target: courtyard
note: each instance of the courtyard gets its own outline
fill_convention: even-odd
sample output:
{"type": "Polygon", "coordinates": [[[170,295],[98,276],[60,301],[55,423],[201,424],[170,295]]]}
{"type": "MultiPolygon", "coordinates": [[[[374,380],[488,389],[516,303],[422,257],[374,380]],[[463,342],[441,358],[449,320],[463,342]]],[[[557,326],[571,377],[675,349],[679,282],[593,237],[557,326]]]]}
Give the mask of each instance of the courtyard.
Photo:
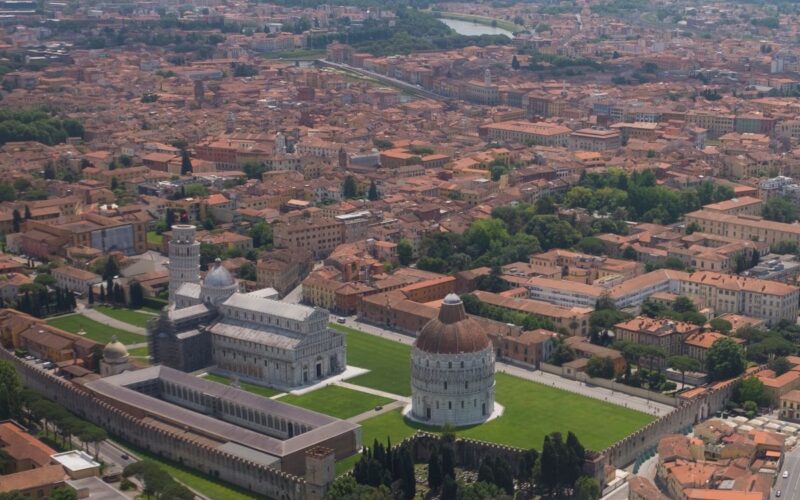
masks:
{"type": "Polygon", "coordinates": [[[77,333],[82,330],[85,332],[85,337],[102,344],[106,344],[111,341],[112,337],[116,336],[120,342],[127,345],[143,343],[147,341],[145,336],[123,330],[106,325],[94,320],[80,314],[73,314],[54,318],[47,320],[47,324],[72,333],[77,333]]]}

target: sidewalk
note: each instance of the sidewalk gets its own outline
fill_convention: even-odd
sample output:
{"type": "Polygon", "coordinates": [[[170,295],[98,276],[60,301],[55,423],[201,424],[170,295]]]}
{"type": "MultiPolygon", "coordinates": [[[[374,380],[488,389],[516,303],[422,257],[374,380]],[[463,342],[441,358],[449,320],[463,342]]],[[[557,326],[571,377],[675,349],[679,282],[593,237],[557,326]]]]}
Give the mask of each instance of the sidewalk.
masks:
{"type": "Polygon", "coordinates": [[[345,388],[362,392],[402,402],[406,404],[411,403],[411,398],[402,396],[395,394],[379,390],[356,385],[341,381],[335,384],[345,388]]]}
{"type": "Polygon", "coordinates": [[[88,318],[103,324],[122,330],[139,335],[146,336],[147,332],[145,328],[139,327],[113,318],[101,313],[93,308],[86,308],[83,304],[78,304],[76,312],[83,315],[88,318]]]}

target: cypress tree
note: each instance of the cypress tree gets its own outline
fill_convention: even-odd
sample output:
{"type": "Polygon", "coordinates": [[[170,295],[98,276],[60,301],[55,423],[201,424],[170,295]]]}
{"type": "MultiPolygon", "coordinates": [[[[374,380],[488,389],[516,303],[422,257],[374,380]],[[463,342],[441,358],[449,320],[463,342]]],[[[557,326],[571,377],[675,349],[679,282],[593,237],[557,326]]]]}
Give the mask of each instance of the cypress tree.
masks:
{"type": "Polygon", "coordinates": [[[13,232],[17,233],[20,232],[21,225],[22,219],[21,215],[18,209],[15,208],[13,211],[13,219],[12,223],[13,227],[13,232]]]}
{"type": "Polygon", "coordinates": [[[434,448],[431,453],[428,463],[428,472],[427,483],[432,492],[438,491],[442,484],[443,478],[442,476],[441,463],[438,449],[434,448]]]}

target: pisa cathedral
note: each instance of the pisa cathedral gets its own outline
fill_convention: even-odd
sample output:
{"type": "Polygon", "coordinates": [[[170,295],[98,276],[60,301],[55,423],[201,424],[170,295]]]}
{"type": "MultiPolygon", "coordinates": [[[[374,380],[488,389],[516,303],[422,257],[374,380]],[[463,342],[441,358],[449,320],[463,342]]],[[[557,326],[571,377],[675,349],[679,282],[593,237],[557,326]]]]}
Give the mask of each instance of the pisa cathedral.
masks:
{"type": "Polygon", "coordinates": [[[287,390],[312,384],[344,371],[346,367],[346,347],[344,335],[328,328],[329,312],[320,308],[280,302],[276,291],[270,288],[244,293],[239,292],[238,283],[218,259],[201,280],[200,273],[200,244],[195,240],[196,227],[191,225],[174,225],[169,246],[169,304],[148,327],[150,350],[154,362],[187,372],[195,371],[215,365],[217,370],[259,384],[287,390]]]}

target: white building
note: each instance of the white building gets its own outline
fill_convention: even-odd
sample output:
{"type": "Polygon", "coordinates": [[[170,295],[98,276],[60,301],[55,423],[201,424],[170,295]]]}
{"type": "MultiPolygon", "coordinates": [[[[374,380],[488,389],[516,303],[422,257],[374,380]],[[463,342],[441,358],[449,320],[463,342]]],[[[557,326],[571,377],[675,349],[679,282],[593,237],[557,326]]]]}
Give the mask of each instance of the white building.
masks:
{"type": "Polygon", "coordinates": [[[491,342],[479,323],[466,315],[462,301],[456,294],[450,294],[444,300],[438,316],[424,326],[416,339],[411,356],[412,372],[411,376],[412,398],[411,418],[427,424],[439,426],[447,424],[462,426],[484,422],[493,415],[495,402],[495,358],[491,342]]]}
{"type": "Polygon", "coordinates": [[[150,333],[152,360],[187,372],[215,365],[217,370],[258,384],[287,389],[312,384],[344,371],[346,367],[346,347],[344,335],[328,328],[329,312],[323,309],[277,301],[277,292],[270,288],[240,294],[237,282],[218,259],[200,283],[193,281],[193,270],[199,268],[199,253],[194,252],[194,226],[181,226],[182,232],[180,243],[170,246],[171,260],[174,249],[178,265],[170,264],[172,300],[150,333]]]}

